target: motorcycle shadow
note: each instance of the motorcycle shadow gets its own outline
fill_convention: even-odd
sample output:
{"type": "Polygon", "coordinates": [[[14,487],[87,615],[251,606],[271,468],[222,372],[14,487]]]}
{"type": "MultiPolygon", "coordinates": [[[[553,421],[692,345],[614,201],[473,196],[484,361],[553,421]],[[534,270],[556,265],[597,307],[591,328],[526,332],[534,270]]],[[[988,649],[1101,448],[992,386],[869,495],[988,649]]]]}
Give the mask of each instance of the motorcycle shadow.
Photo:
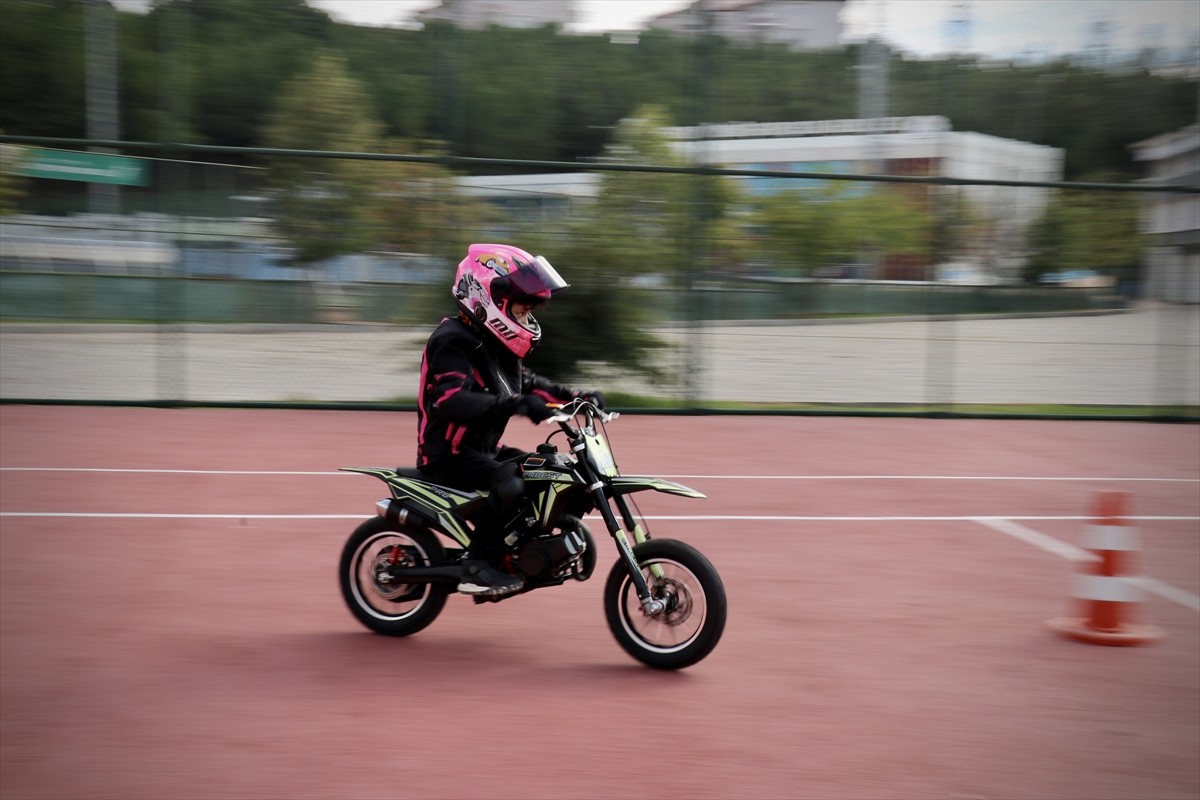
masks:
{"type": "Polygon", "coordinates": [[[477,680],[536,672],[541,686],[561,680],[566,687],[584,681],[632,681],[634,685],[661,686],[665,680],[674,683],[691,680],[686,671],[672,672],[650,669],[631,660],[612,642],[610,652],[603,652],[610,643],[598,642],[595,661],[586,661],[587,653],[564,662],[538,652],[538,642],[510,639],[469,637],[446,633],[409,637],[388,637],[357,630],[280,634],[272,644],[273,660],[287,663],[286,669],[295,674],[310,673],[319,679],[331,673],[340,677],[371,681],[436,677],[440,681],[477,680]]]}

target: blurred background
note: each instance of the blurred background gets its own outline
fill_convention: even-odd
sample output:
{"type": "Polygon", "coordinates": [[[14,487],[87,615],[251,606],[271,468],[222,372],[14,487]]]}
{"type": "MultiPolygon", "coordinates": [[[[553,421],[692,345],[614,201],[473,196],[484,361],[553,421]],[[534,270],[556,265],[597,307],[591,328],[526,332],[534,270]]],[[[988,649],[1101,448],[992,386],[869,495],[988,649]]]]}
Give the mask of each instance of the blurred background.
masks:
{"type": "Polygon", "coordinates": [[[1200,15],[1191,2],[903,2],[899,0],[712,0],[653,2],[614,0],[4,0],[0,5],[0,400],[18,401],[412,406],[423,338],[454,307],[448,292],[455,266],[471,242],[504,241],[547,256],[573,286],[539,317],[548,334],[528,365],[549,376],[612,388],[618,405],[712,411],[1200,417],[1200,15]]]}

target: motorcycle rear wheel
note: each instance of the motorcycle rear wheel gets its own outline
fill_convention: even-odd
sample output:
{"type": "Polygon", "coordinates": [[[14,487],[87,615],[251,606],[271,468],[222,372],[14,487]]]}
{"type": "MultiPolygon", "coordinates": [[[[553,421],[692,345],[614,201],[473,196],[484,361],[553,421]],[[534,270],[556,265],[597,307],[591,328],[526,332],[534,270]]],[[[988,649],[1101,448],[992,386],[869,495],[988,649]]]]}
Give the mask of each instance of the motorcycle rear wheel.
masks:
{"type": "Polygon", "coordinates": [[[636,659],[653,668],[668,670],[681,669],[699,662],[715,648],[723,632],[727,614],[727,601],[722,581],[710,562],[696,549],[683,542],[667,539],[653,539],[634,546],[633,551],[653,598],[667,602],[667,610],[651,617],[644,613],[631,577],[623,560],[614,564],[606,583],[604,597],[605,615],[612,633],[624,650],[636,659]]]}
{"type": "Polygon", "coordinates": [[[339,581],[343,597],[351,612],[358,621],[375,633],[392,636],[407,636],[421,631],[433,622],[444,607],[453,584],[431,583],[402,584],[388,578],[383,570],[394,560],[414,566],[421,566],[445,559],[444,547],[434,534],[426,531],[406,529],[382,517],[374,517],[363,522],[348,539],[343,549],[339,570],[339,581]]]}

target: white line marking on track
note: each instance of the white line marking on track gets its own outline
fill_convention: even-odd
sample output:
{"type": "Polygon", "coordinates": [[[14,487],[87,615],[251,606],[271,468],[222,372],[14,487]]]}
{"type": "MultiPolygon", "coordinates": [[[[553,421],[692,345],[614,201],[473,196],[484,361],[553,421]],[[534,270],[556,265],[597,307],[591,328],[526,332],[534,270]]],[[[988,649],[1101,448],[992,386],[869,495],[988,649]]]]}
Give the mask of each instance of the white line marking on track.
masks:
{"type": "Polygon", "coordinates": [[[1138,576],[1125,579],[1141,587],[1144,591],[1155,594],[1165,599],[1170,600],[1200,613],[1200,597],[1187,591],[1161,582],[1151,578],[1138,576]]]}
{"type": "MultiPolygon", "coordinates": [[[[987,481],[1140,482],[1200,483],[1200,478],[1119,476],[967,476],[945,475],[714,475],[692,474],[667,474],[655,476],[670,479],[741,480],[911,480],[938,481],[987,481]]],[[[71,472],[96,473],[175,474],[246,475],[262,475],[357,476],[358,473],[339,471],[229,470],[205,469],[166,469],[55,467],[0,467],[2,472],[71,472]]]]}
{"type": "MultiPolygon", "coordinates": [[[[680,521],[817,522],[882,522],[886,521],[905,522],[967,521],[976,522],[999,519],[1029,521],[1080,521],[1093,520],[1093,516],[1015,516],[1002,518],[970,516],[832,516],[716,515],[648,515],[643,518],[649,521],[680,521]]],[[[347,514],[250,514],[230,513],[212,514],[198,513],[106,512],[0,511],[0,517],[125,518],[202,519],[361,519],[369,517],[371,513],[347,514]]],[[[1137,521],[1200,521],[1200,516],[1130,516],[1125,519],[1137,521]]],[[[598,519],[593,515],[588,519],[598,519]]]]}
{"type": "Polygon", "coordinates": [[[664,475],[659,477],[674,479],[762,480],[918,480],[941,481],[1047,481],[1074,482],[1089,481],[1108,482],[1171,482],[1200,483],[1200,478],[1137,477],[1103,476],[1056,477],[1009,476],[966,476],[944,475],[664,475]]]}
{"type": "Polygon", "coordinates": [[[62,472],[105,473],[162,474],[201,474],[224,475],[305,475],[324,476],[337,475],[342,476],[355,475],[355,473],[336,471],[278,471],[256,470],[211,470],[189,469],[144,469],[122,468],[67,468],[45,467],[0,467],[0,471],[9,472],[62,472]]]}
{"type": "Polygon", "coordinates": [[[1093,554],[1076,546],[1066,543],[1035,530],[1019,524],[1012,518],[981,517],[974,520],[985,526],[1032,545],[1052,554],[1075,561],[1083,561],[1095,559],[1093,554]]]}
{"type": "MultiPolygon", "coordinates": [[[[1074,561],[1093,560],[1097,557],[1090,552],[1020,524],[1016,521],[1090,521],[1092,516],[1028,516],[1006,517],[952,516],[741,516],[725,515],[691,516],[644,516],[647,521],[724,521],[779,522],[963,521],[975,522],[1056,555],[1074,561]]],[[[368,518],[370,514],[229,514],[102,512],[28,512],[2,511],[0,518],[49,518],[247,520],[360,520],[368,518]]],[[[1150,578],[1132,576],[1125,579],[1147,591],[1200,612],[1200,596],[1150,578]]],[[[1141,516],[1126,518],[1132,521],[1200,521],[1200,516],[1141,516]]]]}
{"type": "MultiPolygon", "coordinates": [[[[1080,548],[1014,522],[1009,518],[980,517],[975,520],[981,524],[1050,553],[1074,561],[1096,561],[1099,557],[1091,551],[1080,548]]],[[[1151,578],[1140,576],[1124,576],[1123,581],[1140,587],[1145,591],[1174,602],[1196,611],[1200,611],[1200,597],[1185,590],[1161,582],[1151,578]]]]}
{"type": "Polygon", "coordinates": [[[0,512],[0,517],[51,518],[137,519],[238,519],[285,520],[366,519],[372,515],[366,513],[354,514],[253,514],[219,513],[208,514],[200,513],[160,513],[112,512],[0,512]]]}

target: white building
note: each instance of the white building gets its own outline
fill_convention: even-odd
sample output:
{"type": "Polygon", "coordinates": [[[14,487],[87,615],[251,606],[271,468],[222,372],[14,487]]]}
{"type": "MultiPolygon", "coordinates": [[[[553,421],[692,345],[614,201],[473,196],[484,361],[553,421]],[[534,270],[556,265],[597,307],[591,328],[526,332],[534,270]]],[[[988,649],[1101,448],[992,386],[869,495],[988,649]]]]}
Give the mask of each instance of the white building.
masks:
{"type": "Polygon", "coordinates": [[[443,0],[438,6],[418,12],[415,17],[418,22],[444,21],[452,23],[462,28],[484,29],[492,25],[516,28],[536,28],[549,24],[565,27],[575,20],[575,3],[568,0],[443,0]]]}
{"type": "MultiPolygon", "coordinates": [[[[1062,181],[1064,152],[1060,149],[970,132],[953,132],[943,116],[766,123],[734,123],[665,129],[677,149],[693,164],[726,168],[789,173],[856,174],[1047,182],[1062,181]]],[[[1044,214],[1050,189],[985,185],[964,185],[945,190],[960,195],[978,218],[971,251],[962,255],[977,271],[999,280],[1016,280],[1026,260],[1029,228],[1044,214]]],[[[457,184],[464,193],[542,218],[562,217],[568,209],[578,213],[578,202],[596,196],[600,188],[600,173],[565,173],[559,174],[462,178],[457,184]]],[[[819,178],[743,177],[739,179],[749,196],[834,183],[819,178]]],[[[935,190],[931,186],[894,183],[835,181],[843,192],[864,193],[881,186],[926,198],[935,190]]],[[[879,277],[913,278],[929,276],[928,264],[914,265],[915,273],[890,272],[879,277]]]]}
{"type": "Polygon", "coordinates": [[[455,191],[459,196],[485,201],[503,207],[506,212],[519,214],[524,221],[544,219],[563,220],[577,213],[582,213],[589,201],[597,197],[601,189],[602,173],[545,173],[492,176],[468,176],[455,179],[455,191]]]}
{"type": "MultiPolygon", "coordinates": [[[[1145,259],[1146,274],[1143,296],[1148,298],[1187,303],[1200,303],[1200,194],[1157,193],[1144,195],[1141,229],[1149,238],[1145,259]]],[[[1200,185],[1200,124],[1192,124],[1180,130],[1168,133],[1131,145],[1135,159],[1146,162],[1150,175],[1145,181],[1152,184],[1167,184],[1200,185]]]]}
{"type": "MultiPolygon", "coordinates": [[[[862,174],[1010,181],[1049,182],[1062,181],[1064,153],[1061,149],[971,132],[951,131],[948,119],[938,116],[772,123],[734,123],[688,128],[670,128],[667,132],[693,163],[725,168],[786,172],[862,174]]],[[[967,258],[986,273],[1003,280],[1016,279],[1025,262],[1029,227],[1043,215],[1049,196],[1048,188],[987,185],[967,185],[948,190],[959,194],[982,223],[967,258]]],[[[817,179],[743,178],[751,195],[825,183],[817,179]]],[[[866,192],[879,183],[839,182],[847,192],[866,192]]],[[[928,188],[920,194],[929,197],[928,188]]]]}
{"type": "Polygon", "coordinates": [[[796,50],[807,50],[833,48],[840,46],[842,33],[841,13],[846,0],[697,0],[682,9],[651,18],[647,23],[648,28],[689,35],[709,29],[714,33],[732,40],[747,43],[780,43],[796,50]]]}

